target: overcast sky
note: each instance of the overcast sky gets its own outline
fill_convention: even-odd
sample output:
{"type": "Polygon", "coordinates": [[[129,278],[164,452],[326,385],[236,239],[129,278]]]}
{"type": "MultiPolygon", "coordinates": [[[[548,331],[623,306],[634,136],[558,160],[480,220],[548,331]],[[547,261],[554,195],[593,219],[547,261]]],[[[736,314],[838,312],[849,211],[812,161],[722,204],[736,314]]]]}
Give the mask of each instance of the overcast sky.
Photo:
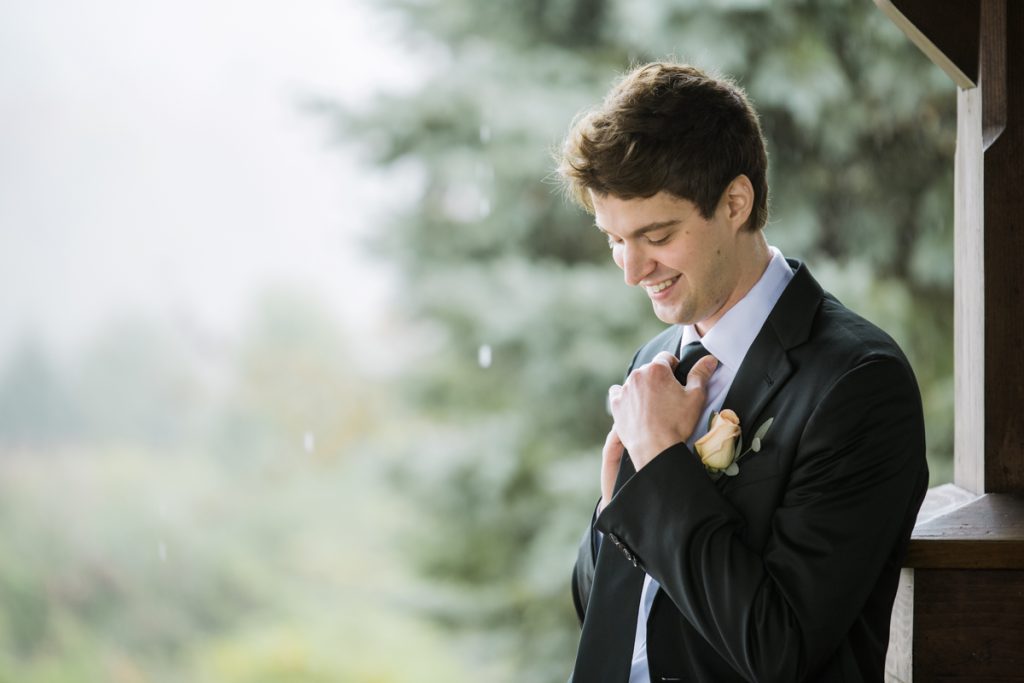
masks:
{"type": "Polygon", "coordinates": [[[30,329],[58,348],[71,348],[116,311],[133,309],[188,319],[216,334],[230,334],[256,293],[280,283],[309,290],[352,326],[369,325],[389,285],[387,273],[360,253],[357,238],[393,199],[380,180],[361,173],[353,155],[329,146],[326,122],[301,112],[296,103],[308,94],[330,95],[349,102],[365,101],[376,88],[410,88],[416,82],[418,61],[398,46],[391,26],[358,0],[142,0],[34,0],[0,4],[0,355],[30,329]]]}

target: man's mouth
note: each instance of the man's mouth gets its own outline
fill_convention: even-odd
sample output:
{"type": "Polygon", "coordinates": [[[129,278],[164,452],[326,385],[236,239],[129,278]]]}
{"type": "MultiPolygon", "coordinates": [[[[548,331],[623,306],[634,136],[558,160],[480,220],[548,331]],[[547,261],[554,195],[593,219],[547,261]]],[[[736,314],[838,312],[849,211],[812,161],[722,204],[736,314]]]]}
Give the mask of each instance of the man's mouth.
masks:
{"type": "Polygon", "coordinates": [[[676,276],[668,279],[646,287],[646,288],[650,294],[657,294],[673,285],[678,280],[680,276],[676,276]]]}

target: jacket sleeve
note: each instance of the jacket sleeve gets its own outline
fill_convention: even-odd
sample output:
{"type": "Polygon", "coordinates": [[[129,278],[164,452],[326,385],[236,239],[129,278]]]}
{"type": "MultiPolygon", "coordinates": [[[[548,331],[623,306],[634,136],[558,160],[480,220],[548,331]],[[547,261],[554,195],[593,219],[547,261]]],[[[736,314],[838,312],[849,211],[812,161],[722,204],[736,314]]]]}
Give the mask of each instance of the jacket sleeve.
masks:
{"type": "Polygon", "coordinates": [[[917,386],[907,366],[896,358],[869,360],[845,373],[823,396],[799,434],[787,488],[771,522],[771,530],[763,551],[750,548],[741,540],[745,521],[709,478],[697,458],[682,442],[664,451],[627,482],[597,519],[597,527],[614,535],[636,555],[689,622],[734,669],[750,681],[803,681],[834,653],[872,592],[887,559],[907,534],[927,485],[922,411],[917,386]]]}
{"type": "MultiPolygon", "coordinates": [[[[599,535],[596,528],[597,508],[600,504],[600,497],[594,509],[591,521],[582,537],[578,548],[577,559],[572,572],[571,587],[573,601],[579,621],[582,627],[593,580],[600,543],[599,535]]],[[[635,353],[625,374],[626,378],[636,365],[641,353],[645,347],[641,347],[635,353]]]]}
{"type": "Polygon", "coordinates": [[[583,623],[595,571],[597,554],[600,546],[594,524],[596,517],[596,504],[591,523],[581,539],[578,550],[577,559],[573,569],[572,580],[572,594],[574,604],[580,624],[583,623]]]}

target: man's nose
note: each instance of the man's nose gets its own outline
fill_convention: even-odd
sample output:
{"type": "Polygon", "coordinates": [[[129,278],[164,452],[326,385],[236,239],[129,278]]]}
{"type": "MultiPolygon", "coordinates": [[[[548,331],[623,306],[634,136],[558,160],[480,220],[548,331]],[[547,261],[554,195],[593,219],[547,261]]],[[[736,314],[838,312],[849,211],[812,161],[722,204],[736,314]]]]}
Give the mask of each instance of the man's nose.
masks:
{"type": "Polygon", "coordinates": [[[634,245],[623,244],[622,267],[626,284],[632,286],[636,286],[640,284],[646,276],[652,272],[654,267],[654,262],[648,257],[643,249],[634,245]]]}

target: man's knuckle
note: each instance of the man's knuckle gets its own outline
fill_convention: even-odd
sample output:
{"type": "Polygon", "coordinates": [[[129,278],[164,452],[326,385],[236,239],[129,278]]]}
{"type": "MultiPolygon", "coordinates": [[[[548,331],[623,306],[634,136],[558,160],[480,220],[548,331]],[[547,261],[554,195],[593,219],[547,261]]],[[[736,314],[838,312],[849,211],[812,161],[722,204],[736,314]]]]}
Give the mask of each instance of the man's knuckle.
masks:
{"type": "Polygon", "coordinates": [[[651,364],[650,374],[654,377],[665,377],[666,372],[671,374],[672,370],[665,362],[654,362],[654,364],[651,364]]]}

